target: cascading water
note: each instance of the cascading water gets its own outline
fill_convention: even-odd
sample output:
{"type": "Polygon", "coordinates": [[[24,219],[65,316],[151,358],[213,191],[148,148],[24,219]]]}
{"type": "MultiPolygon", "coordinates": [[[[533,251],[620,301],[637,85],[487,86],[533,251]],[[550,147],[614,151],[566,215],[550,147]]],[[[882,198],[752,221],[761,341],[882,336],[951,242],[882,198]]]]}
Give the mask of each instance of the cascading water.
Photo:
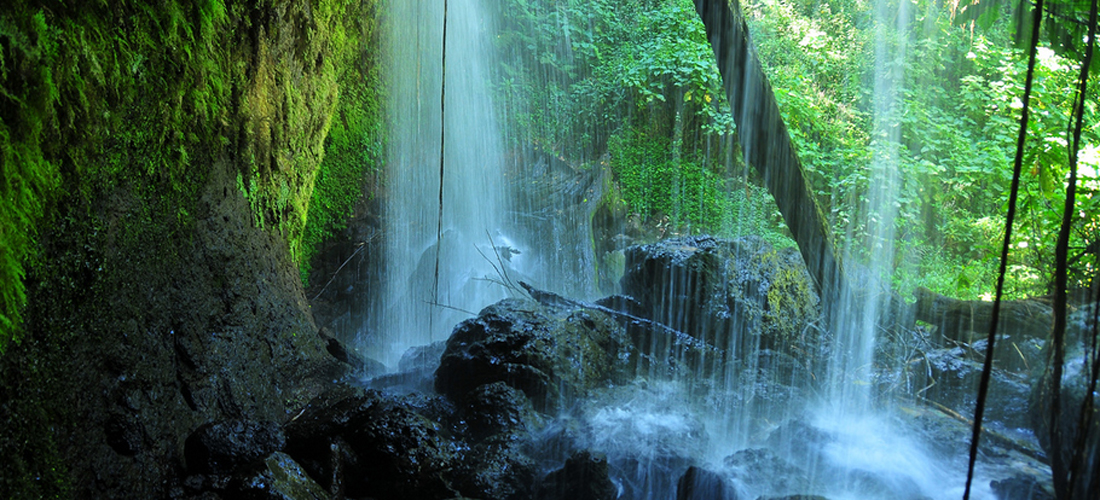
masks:
{"type": "Polygon", "coordinates": [[[446,16],[447,40],[443,40],[444,2],[429,0],[387,2],[388,78],[390,137],[386,158],[387,178],[385,206],[385,265],[380,324],[374,328],[381,333],[376,355],[391,364],[409,347],[444,339],[459,320],[506,295],[503,288],[487,280],[499,279],[494,270],[499,252],[508,252],[505,226],[510,200],[506,193],[500,135],[488,89],[489,65],[493,59],[491,41],[492,21],[478,0],[449,0],[446,16]],[[448,64],[444,73],[442,53],[445,42],[448,64]],[[446,101],[440,104],[445,89],[446,101]]]}
{"type": "Polygon", "coordinates": [[[839,412],[867,413],[871,408],[871,393],[876,332],[882,314],[888,311],[891,286],[890,278],[896,260],[894,243],[899,183],[900,103],[900,87],[904,79],[907,40],[908,2],[892,2],[876,0],[874,10],[876,23],[874,60],[873,153],[863,215],[849,225],[844,253],[846,262],[867,262],[866,268],[858,278],[854,276],[844,282],[853,288],[841,291],[841,303],[832,329],[836,335],[836,345],[830,367],[830,392],[828,399],[839,412]],[[896,23],[891,30],[889,23],[892,18],[896,23]]]}
{"type": "MultiPolygon", "coordinates": [[[[756,239],[739,240],[713,261],[704,260],[687,266],[713,275],[666,275],[643,315],[680,334],[687,333],[711,347],[698,349],[677,345],[674,334],[651,332],[634,380],[576,400],[537,435],[547,459],[563,461],[571,449],[588,448],[606,454],[615,472],[620,495],[631,498],[668,498],[676,493],[675,477],[691,464],[703,464],[731,478],[741,498],[804,493],[822,494],[833,500],[852,498],[952,498],[960,494],[963,481],[957,449],[936,449],[911,428],[900,424],[889,404],[876,400],[875,335],[892,302],[890,277],[896,260],[894,227],[899,184],[899,100],[906,54],[907,1],[898,2],[901,12],[889,12],[886,0],[879,0],[874,16],[880,27],[896,19],[897,29],[880,29],[875,56],[874,103],[874,152],[863,215],[844,240],[859,244],[844,251],[846,261],[868,263],[847,281],[859,283],[858,289],[843,290],[833,323],[825,326],[806,318],[796,337],[813,337],[789,352],[760,334],[770,307],[767,287],[776,286],[776,275],[756,276],[743,265],[787,259],[756,239]],[[811,366],[809,349],[832,337],[826,366],[811,366]]],[[[574,168],[549,153],[538,158],[505,150],[488,83],[496,74],[492,45],[495,11],[477,0],[449,0],[445,41],[443,1],[389,2],[388,51],[391,134],[387,161],[385,282],[375,355],[391,364],[410,347],[443,339],[462,318],[509,294],[501,282],[523,278],[550,290],[584,298],[594,290],[591,217],[609,179],[574,168]],[[551,179],[552,191],[531,188],[535,179],[551,179]],[[440,62],[446,42],[446,77],[440,62]],[[442,156],[442,211],[439,205],[442,156]]],[[[668,250],[691,258],[710,250],[708,239],[675,241],[668,250]]],[[[991,498],[990,488],[983,488],[973,498],[991,498]]],[[[734,221],[760,216],[740,212],[734,221]]]]}

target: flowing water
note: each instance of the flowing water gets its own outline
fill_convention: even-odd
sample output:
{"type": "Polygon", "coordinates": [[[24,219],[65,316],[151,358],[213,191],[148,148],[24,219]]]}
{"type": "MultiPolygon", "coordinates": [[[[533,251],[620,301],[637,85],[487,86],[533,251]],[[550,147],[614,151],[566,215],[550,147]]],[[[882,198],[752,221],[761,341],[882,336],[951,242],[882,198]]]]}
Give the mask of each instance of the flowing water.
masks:
{"type": "Polygon", "coordinates": [[[386,158],[385,229],[385,257],[381,321],[375,328],[380,334],[373,353],[390,365],[409,347],[444,339],[455,323],[489,303],[504,297],[503,289],[492,282],[499,252],[508,252],[505,219],[510,207],[505,191],[500,133],[488,91],[489,63],[493,60],[490,35],[494,26],[478,0],[449,0],[447,16],[446,57],[449,64],[444,72],[443,39],[444,1],[390,1],[386,27],[390,133],[386,158]]]}
{"type": "Polygon", "coordinates": [[[523,279],[541,287],[583,296],[594,292],[594,281],[584,278],[593,267],[586,206],[598,199],[598,178],[554,171],[560,161],[545,155],[505,153],[504,138],[490,94],[497,59],[494,50],[496,3],[479,0],[405,0],[388,3],[386,38],[389,139],[386,156],[385,239],[382,292],[372,307],[381,318],[369,327],[366,352],[392,367],[409,347],[446,339],[454,325],[495,301],[520,292],[516,282],[523,279]],[[557,179],[556,189],[533,192],[524,186],[530,179],[557,179]],[[444,9],[446,4],[446,50],[444,54],[444,9]]]}
{"type": "MultiPolygon", "coordinates": [[[[640,373],[638,381],[582,399],[540,433],[548,458],[562,461],[570,449],[586,446],[608,455],[621,496],[632,498],[674,498],[677,478],[689,464],[702,464],[731,478],[739,498],[805,493],[823,494],[832,499],[883,498],[944,499],[960,497],[964,479],[963,442],[947,448],[922,432],[894,406],[875,399],[875,334],[889,301],[890,276],[895,260],[894,233],[898,187],[898,102],[907,41],[901,38],[879,40],[875,67],[875,150],[870,191],[859,229],[858,247],[845,248],[846,259],[869,262],[856,290],[844,290],[841,312],[829,327],[834,339],[821,393],[801,395],[780,406],[760,392],[769,375],[756,346],[730,340],[731,355],[743,361],[728,363],[717,377],[689,374],[662,381],[652,373],[640,373]]],[[[576,172],[550,155],[506,152],[489,81],[494,77],[495,1],[448,0],[444,41],[444,2],[437,0],[387,2],[390,140],[386,163],[384,287],[375,309],[381,310],[369,352],[391,366],[409,347],[445,339],[457,322],[513,292],[512,281],[522,279],[581,299],[596,293],[595,270],[590,220],[603,178],[576,172]],[[551,177],[559,188],[551,192],[524,192],[522,187],[551,177]],[[442,66],[444,42],[447,65],[442,66]]],[[[901,13],[876,8],[878,22],[908,23],[907,2],[900,2],[901,13]]],[[[993,498],[986,479],[972,498],[993,498]]],[[[670,316],[661,320],[673,326],[687,319],[670,316]]]]}

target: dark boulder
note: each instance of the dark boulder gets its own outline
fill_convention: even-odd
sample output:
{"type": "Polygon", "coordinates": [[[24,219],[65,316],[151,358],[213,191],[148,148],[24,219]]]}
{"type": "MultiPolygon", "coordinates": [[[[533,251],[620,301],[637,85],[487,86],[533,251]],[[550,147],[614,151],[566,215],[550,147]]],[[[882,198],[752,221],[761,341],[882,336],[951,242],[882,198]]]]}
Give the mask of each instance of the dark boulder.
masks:
{"type": "Polygon", "coordinates": [[[779,497],[762,497],[757,500],[830,500],[826,497],[818,495],[796,494],[795,495],[791,495],[779,497]]]}
{"type": "Polygon", "coordinates": [[[398,363],[397,371],[376,376],[367,381],[368,387],[383,388],[388,390],[411,391],[429,393],[433,391],[434,375],[446,345],[445,341],[438,341],[427,345],[410,347],[402,356],[398,363]]]}
{"type": "Polygon", "coordinates": [[[503,382],[496,382],[478,387],[466,396],[463,411],[468,428],[468,434],[471,439],[477,440],[500,434],[525,434],[528,430],[528,426],[536,422],[537,417],[529,401],[523,393],[503,382]]]}
{"type": "Polygon", "coordinates": [[[465,321],[456,327],[448,341],[435,376],[435,390],[455,401],[460,401],[476,387],[500,381],[523,392],[539,410],[556,408],[563,400],[597,386],[604,385],[623,376],[619,356],[625,349],[622,328],[603,312],[581,308],[550,308],[531,301],[507,299],[485,308],[476,318],[465,321]]]}
{"type": "Polygon", "coordinates": [[[543,480],[538,490],[537,498],[547,500],[611,500],[617,498],[617,490],[610,478],[608,463],[606,458],[586,450],[575,452],[566,462],[563,467],[548,474],[543,480]]]}
{"type": "Polygon", "coordinates": [[[738,496],[736,491],[727,479],[712,471],[693,466],[687,469],[677,482],[676,500],[737,500],[738,496]]]}
{"type": "MultiPolygon", "coordinates": [[[[797,252],[792,249],[776,250],[760,238],[750,237],[726,240],[705,236],[693,236],[671,239],[653,244],[630,247],[626,251],[625,273],[621,281],[622,292],[637,302],[630,309],[644,313],[646,318],[724,351],[737,353],[746,362],[761,349],[772,349],[810,361],[808,354],[815,352],[820,344],[817,331],[806,326],[819,318],[818,299],[810,277],[797,252]]],[[[646,353],[664,352],[674,347],[667,335],[635,327],[629,330],[636,344],[646,353]]]]}
{"type": "MultiPolygon", "coordinates": [[[[1065,361],[1060,390],[1060,413],[1057,425],[1053,425],[1051,420],[1053,404],[1053,367],[1047,366],[1040,379],[1032,388],[1029,407],[1029,416],[1032,428],[1047,456],[1053,457],[1057,454],[1060,460],[1052,460],[1052,470],[1055,488],[1059,497],[1068,497],[1067,490],[1072,487],[1074,498],[1100,498],[1100,476],[1096,473],[1100,468],[1100,411],[1095,401],[1085,417],[1087,437],[1079,442],[1083,445],[1078,472],[1074,478],[1070,478],[1070,467],[1078,440],[1079,425],[1091,375],[1086,367],[1092,367],[1098,360],[1091,356],[1092,335],[1095,331],[1099,303],[1080,308],[1067,316],[1065,361]],[[1059,432],[1060,446],[1055,450],[1052,441],[1052,431],[1059,432]]],[[[1052,342],[1048,342],[1043,355],[1047,360],[1052,357],[1052,342]]]]}
{"type": "Polygon", "coordinates": [[[459,417],[465,425],[465,436],[470,446],[452,476],[454,485],[467,496],[478,498],[530,498],[537,475],[537,465],[526,451],[531,438],[530,431],[541,421],[525,394],[501,381],[480,386],[467,394],[458,412],[459,417]]]}
{"type": "Polygon", "coordinates": [[[990,486],[998,500],[1054,500],[1054,496],[1049,493],[1043,487],[1034,477],[1022,475],[1018,475],[1002,480],[990,482],[990,486]]]}
{"type": "Polygon", "coordinates": [[[283,448],[285,439],[282,429],[275,422],[259,422],[244,420],[232,420],[204,424],[194,431],[186,440],[184,450],[188,468],[193,473],[204,473],[223,474],[230,473],[241,467],[258,462],[269,454],[283,448]]]}
{"type": "Polygon", "coordinates": [[[767,438],[767,444],[780,455],[788,457],[804,457],[808,460],[827,446],[836,441],[836,436],[832,433],[821,429],[811,423],[805,418],[795,418],[784,423],[772,431],[767,438]]]}
{"type": "MultiPolygon", "coordinates": [[[[977,389],[982,371],[982,362],[972,358],[970,351],[958,346],[954,348],[930,350],[909,363],[913,387],[926,398],[953,410],[958,414],[967,415],[972,413],[976,403],[977,389]]],[[[984,421],[1006,428],[1023,428],[1028,426],[1028,403],[1030,388],[1025,377],[994,367],[991,377],[984,421]]]]}
{"type": "Polygon", "coordinates": [[[288,455],[281,452],[276,452],[267,457],[260,466],[249,472],[238,476],[231,487],[233,492],[232,497],[244,500],[326,500],[331,498],[328,492],[307,475],[299,464],[288,455]]]}
{"type": "Polygon", "coordinates": [[[468,450],[448,477],[454,487],[466,496],[474,498],[511,499],[531,499],[538,474],[538,464],[527,454],[528,441],[515,434],[502,433],[482,440],[468,450]]]}
{"type": "Polygon", "coordinates": [[[330,490],[343,488],[349,496],[445,498],[452,493],[443,477],[443,472],[454,467],[457,454],[456,443],[446,438],[443,425],[425,415],[445,411],[438,408],[445,403],[427,397],[386,395],[377,391],[343,386],[338,386],[314,400],[287,427],[287,452],[301,463],[310,476],[320,481],[322,486],[330,490]],[[339,477],[345,482],[341,485],[335,482],[339,477]]]}
{"type": "Polygon", "coordinates": [[[801,491],[806,491],[811,485],[806,471],[786,461],[767,448],[754,448],[740,450],[724,459],[723,463],[733,474],[737,478],[753,490],[784,494],[791,494],[801,491]]]}

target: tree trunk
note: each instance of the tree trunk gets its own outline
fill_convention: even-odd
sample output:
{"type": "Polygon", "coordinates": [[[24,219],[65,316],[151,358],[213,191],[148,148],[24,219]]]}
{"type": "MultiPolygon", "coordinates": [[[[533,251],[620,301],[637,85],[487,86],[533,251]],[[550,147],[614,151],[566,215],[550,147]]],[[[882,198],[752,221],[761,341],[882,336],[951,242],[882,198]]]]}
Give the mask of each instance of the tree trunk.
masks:
{"type": "Polygon", "coordinates": [[[839,260],[834,250],[833,236],[810,188],[799,160],[795,153],[772,90],[748,37],[748,31],[736,0],[695,0],[696,9],[702,20],[712,46],[737,128],[737,132],[745,160],[761,174],[798,246],[809,271],[818,287],[823,311],[828,319],[835,318],[832,308],[836,306],[844,277],[839,260]]]}
{"type": "MultiPolygon", "coordinates": [[[[984,338],[991,322],[993,311],[992,302],[980,301],[964,301],[937,294],[925,288],[920,288],[916,290],[915,319],[934,325],[942,337],[971,344],[975,333],[979,334],[976,338],[984,338]]],[[[1050,306],[1035,300],[1017,300],[1013,301],[1002,301],[999,316],[999,333],[1003,335],[1045,339],[1051,330],[1052,318],[1050,306]]]]}

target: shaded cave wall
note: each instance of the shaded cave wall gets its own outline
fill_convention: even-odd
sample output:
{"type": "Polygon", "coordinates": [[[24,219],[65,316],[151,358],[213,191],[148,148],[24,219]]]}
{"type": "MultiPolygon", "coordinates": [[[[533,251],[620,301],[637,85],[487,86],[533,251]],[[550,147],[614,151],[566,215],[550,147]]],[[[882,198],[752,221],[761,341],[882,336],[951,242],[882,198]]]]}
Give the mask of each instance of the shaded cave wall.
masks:
{"type": "Polygon", "coordinates": [[[154,5],[127,1],[77,6],[45,0],[20,2],[0,14],[0,156],[4,178],[3,241],[4,259],[4,319],[4,351],[0,359],[0,498],[163,498],[181,494],[184,439],[203,422],[234,418],[283,422],[323,384],[343,375],[345,369],[326,352],[303,292],[299,264],[324,235],[308,238],[309,217],[341,219],[315,200],[330,130],[355,99],[344,88],[366,85],[376,11],[375,0],[252,1],[238,2],[168,0],[154,5]]]}

